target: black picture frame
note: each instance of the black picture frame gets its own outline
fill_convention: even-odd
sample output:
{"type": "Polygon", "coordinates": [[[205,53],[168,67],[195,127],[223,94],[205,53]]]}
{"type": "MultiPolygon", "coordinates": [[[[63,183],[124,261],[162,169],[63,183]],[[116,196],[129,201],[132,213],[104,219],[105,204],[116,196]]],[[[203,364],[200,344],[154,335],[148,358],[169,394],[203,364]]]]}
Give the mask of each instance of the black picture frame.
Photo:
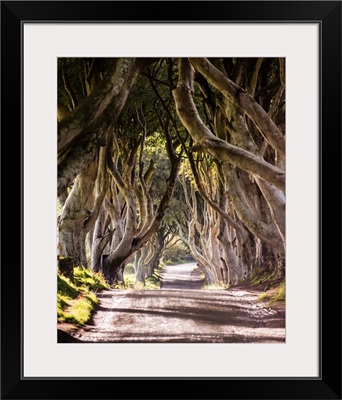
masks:
{"type": "Polygon", "coordinates": [[[156,1],[1,1],[1,8],[1,100],[2,196],[2,208],[6,229],[2,229],[1,284],[1,399],[108,399],[112,398],[139,399],[183,398],[214,399],[341,399],[341,245],[340,241],[341,175],[341,1],[333,1],[156,1]],[[22,117],[21,52],[22,45],[21,28],[23,22],[94,21],[98,22],[112,20],[118,22],[226,22],[230,21],[259,22],[319,22],[321,33],[321,66],[320,167],[320,369],[318,378],[258,377],[253,378],[207,377],[144,377],[64,379],[45,378],[23,379],[21,375],[22,367],[22,305],[23,291],[21,276],[23,259],[22,226],[23,207],[22,156],[22,117]],[[182,386],[173,384],[172,380],[183,380],[182,386]],[[151,381],[163,380],[163,390],[159,385],[151,381]],[[10,159],[3,156],[11,148],[10,159]],[[14,188],[19,189],[19,196],[15,195],[14,188]],[[13,210],[10,216],[6,216],[8,210],[13,210]],[[135,384],[126,381],[140,381],[135,384]]]}

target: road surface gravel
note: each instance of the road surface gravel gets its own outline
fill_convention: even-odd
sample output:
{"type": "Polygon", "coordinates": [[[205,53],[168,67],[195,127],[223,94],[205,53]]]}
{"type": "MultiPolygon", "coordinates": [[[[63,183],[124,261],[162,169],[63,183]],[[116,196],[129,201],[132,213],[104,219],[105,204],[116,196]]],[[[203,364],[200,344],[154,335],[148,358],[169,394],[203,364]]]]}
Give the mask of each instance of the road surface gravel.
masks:
{"type": "Polygon", "coordinates": [[[191,343],[278,343],[285,342],[285,313],[269,308],[256,300],[260,293],[251,289],[233,287],[227,290],[202,290],[203,280],[194,262],[186,264],[164,267],[161,276],[161,290],[106,290],[98,293],[99,303],[97,310],[90,324],[73,333],[71,341],[64,338],[62,334],[60,341],[149,343],[191,343]]]}

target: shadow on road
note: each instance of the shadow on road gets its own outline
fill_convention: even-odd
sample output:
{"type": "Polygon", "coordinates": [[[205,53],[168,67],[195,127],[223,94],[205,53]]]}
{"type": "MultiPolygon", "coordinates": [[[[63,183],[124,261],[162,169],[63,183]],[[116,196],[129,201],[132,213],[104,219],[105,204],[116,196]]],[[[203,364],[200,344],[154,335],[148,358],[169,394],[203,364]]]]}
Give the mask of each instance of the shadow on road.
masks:
{"type": "Polygon", "coordinates": [[[162,290],[106,290],[98,294],[99,304],[91,322],[76,333],[58,332],[58,343],[65,343],[202,343],[285,343],[285,315],[276,311],[263,306],[257,299],[259,295],[250,290],[244,290],[239,288],[227,290],[201,290],[204,281],[195,263],[164,267],[161,278],[162,290]]]}

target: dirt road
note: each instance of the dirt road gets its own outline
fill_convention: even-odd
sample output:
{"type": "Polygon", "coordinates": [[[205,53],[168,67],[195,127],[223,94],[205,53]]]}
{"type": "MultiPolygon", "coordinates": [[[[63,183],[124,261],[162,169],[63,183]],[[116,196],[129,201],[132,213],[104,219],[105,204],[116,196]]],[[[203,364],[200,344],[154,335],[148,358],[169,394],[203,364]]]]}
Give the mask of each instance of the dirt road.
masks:
{"type": "Polygon", "coordinates": [[[161,289],[201,289],[204,283],[204,281],[200,272],[196,267],[196,263],[189,263],[185,264],[182,264],[170,266],[165,266],[162,271],[161,276],[161,289]]]}
{"type": "Polygon", "coordinates": [[[285,321],[284,314],[265,307],[257,301],[258,293],[250,290],[242,290],[238,288],[233,288],[229,290],[200,290],[203,283],[194,263],[166,267],[162,272],[162,290],[107,290],[98,295],[100,303],[92,323],[74,334],[74,340],[85,342],[170,342],[187,343],[191,342],[222,343],[272,342],[277,343],[285,341],[285,321]]]}

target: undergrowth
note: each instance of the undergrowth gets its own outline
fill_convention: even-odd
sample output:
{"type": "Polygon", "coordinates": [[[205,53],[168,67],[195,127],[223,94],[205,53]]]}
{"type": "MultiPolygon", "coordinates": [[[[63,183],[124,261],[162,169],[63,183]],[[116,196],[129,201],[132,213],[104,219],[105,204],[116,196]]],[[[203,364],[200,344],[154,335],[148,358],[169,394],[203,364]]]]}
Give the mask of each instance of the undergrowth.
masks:
{"type": "Polygon", "coordinates": [[[125,267],[124,276],[124,283],[121,283],[114,286],[114,288],[119,289],[126,289],[149,290],[153,290],[160,289],[160,283],[159,276],[160,278],[161,266],[155,269],[151,277],[145,279],[145,282],[136,282],[136,275],[134,271],[134,266],[129,264],[125,267]]]}
{"type": "Polygon", "coordinates": [[[57,279],[57,317],[59,322],[66,322],[81,325],[83,325],[90,320],[93,310],[98,301],[95,293],[99,290],[109,288],[103,275],[89,270],[83,267],[75,267],[73,270],[73,281],[63,275],[58,270],[57,279]]]}
{"type": "Polygon", "coordinates": [[[285,282],[282,282],[276,287],[261,294],[258,299],[260,301],[267,302],[267,306],[271,306],[278,302],[285,302],[286,294],[286,287],[285,282]]]}
{"type": "Polygon", "coordinates": [[[256,269],[250,274],[249,279],[250,283],[256,285],[263,284],[263,283],[272,281],[276,279],[276,272],[266,272],[256,269]]]}
{"type": "Polygon", "coordinates": [[[160,280],[153,275],[152,276],[152,277],[147,278],[145,281],[145,285],[144,289],[147,290],[153,290],[160,289],[160,280]]]}
{"type": "Polygon", "coordinates": [[[212,283],[210,284],[205,284],[202,288],[202,289],[207,290],[225,290],[229,288],[229,284],[217,283],[212,283]]]}

